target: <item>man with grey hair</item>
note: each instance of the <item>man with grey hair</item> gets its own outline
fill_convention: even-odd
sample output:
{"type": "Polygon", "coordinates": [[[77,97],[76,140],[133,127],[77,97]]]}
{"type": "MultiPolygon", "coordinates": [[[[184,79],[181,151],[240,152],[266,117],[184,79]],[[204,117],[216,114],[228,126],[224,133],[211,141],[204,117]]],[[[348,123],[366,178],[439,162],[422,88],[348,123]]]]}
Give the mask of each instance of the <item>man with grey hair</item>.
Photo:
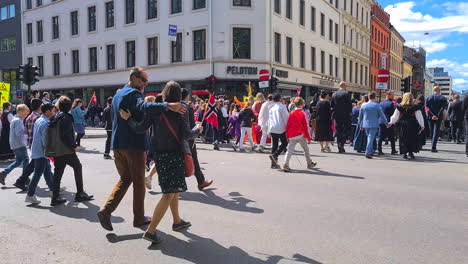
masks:
{"type": "Polygon", "coordinates": [[[432,152],[437,152],[437,143],[442,120],[443,120],[444,111],[447,107],[448,103],[446,98],[440,94],[441,89],[438,85],[433,88],[433,94],[426,99],[426,105],[429,110],[429,112],[427,116],[431,135],[432,137],[432,152]]]}
{"type": "Polygon", "coordinates": [[[351,98],[348,92],[346,91],[347,85],[345,82],[341,82],[339,90],[333,94],[331,102],[332,112],[333,117],[335,121],[337,141],[339,153],[345,153],[345,149],[344,147],[346,140],[350,133],[351,129],[351,121],[352,107],[353,109],[351,98]]]}

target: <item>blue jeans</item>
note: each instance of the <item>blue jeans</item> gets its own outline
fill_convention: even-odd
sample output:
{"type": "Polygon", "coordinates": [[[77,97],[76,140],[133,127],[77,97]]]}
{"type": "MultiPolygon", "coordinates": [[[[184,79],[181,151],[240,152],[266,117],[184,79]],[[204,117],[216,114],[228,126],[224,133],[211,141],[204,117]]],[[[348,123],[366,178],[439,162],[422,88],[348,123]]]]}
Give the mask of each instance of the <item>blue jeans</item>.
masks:
{"type": "Polygon", "coordinates": [[[432,136],[432,149],[436,149],[439,136],[439,133],[441,125],[441,121],[440,119],[438,120],[429,120],[429,124],[430,132],[432,136]]]}
{"type": "Polygon", "coordinates": [[[28,192],[27,194],[28,196],[32,196],[34,195],[39,181],[42,175],[43,174],[44,174],[44,178],[49,188],[49,190],[53,190],[53,175],[51,171],[51,166],[49,160],[50,159],[44,158],[33,159],[34,165],[34,173],[31,181],[28,188],[28,192]]]}
{"type": "Polygon", "coordinates": [[[371,155],[373,154],[375,149],[374,146],[374,142],[376,138],[376,136],[379,130],[379,128],[365,128],[366,133],[367,137],[366,155],[371,155]]]}
{"type": "Polygon", "coordinates": [[[23,169],[26,168],[29,162],[29,159],[26,147],[23,147],[13,150],[13,152],[15,155],[16,160],[6,168],[3,172],[7,175],[14,169],[22,165],[23,169]]]}

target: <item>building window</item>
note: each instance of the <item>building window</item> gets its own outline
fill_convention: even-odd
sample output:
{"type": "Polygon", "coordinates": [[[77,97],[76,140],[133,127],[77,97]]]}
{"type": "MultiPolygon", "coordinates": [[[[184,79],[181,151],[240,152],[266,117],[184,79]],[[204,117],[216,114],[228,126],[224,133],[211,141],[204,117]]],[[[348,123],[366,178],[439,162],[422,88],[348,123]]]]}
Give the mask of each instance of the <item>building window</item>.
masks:
{"type": "Polygon", "coordinates": [[[157,18],[157,0],[147,0],[147,19],[153,19],[157,18]]]}
{"type": "Polygon", "coordinates": [[[39,67],[38,71],[39,75],[37,76],[42,77],[44,76],[44,63],[43,56],[39,56],[37,57],[38,63],[38,69],[39,67]]]}
{"type": "Polygon", "coordinates": [[[346,72],[347,68],[346,70],[347,65],[347,61],[346,58],[343,58],[343,80],[346,81],[347,81],[347,70],[346,72]]]}
{"type": "Polygon", "coordinates": [[[59,53],[55,53],[54,55],[53,53],[53,64],[54,76],[56,76],[60,75],[60,55],[59,53]]]}
{"type": "Polygon", "coordinates": [[[79,51],[77,50],[73,50],[72,53],[72,73],[79,73],[79,51]]]}
{"type": "Polygon", "coordinates": [[[107,2],[105,5],[106,13],[106,28],[110,28],[114,27],[114,3],[112,0],[111,2],[107,2]]]}
{"type": "Polygon", "coordinates": [[[58,39],[59,37],[59,17],[57,16],[53,17],[52,18],[52,38],[54,39],[58,39]]]}
{"type": "Polygon", "coordinates": [[[114,70],[115,68],[115,45],[113,44],[109,45],[107,45],[106,48],[107,66],[107,70],[114,70]]]}
{"type": "Polygon", "coordinates": [[[176,40],[171,42],[172,49],[171,50],[171,62],[174,63],[178,62],[182,62],[182,33],[177,33],[176,40]]]}
{"type": "Polygon", "coordinates": [[[299,19],[300,25],[304,26],[305,24],[305,2],[304,0],[300,0],[300,14],[299,19]]]}
{"type": "Polygon", "coordinates": [[[339,9],[339,0],[335,0],[335,8],[338,9],[339,9]]]}
{"type": "Polygon", "coordinates": [[[333,76],[333,55],[329,55],[329,75],[332,76],[333,76]]]}
{"type": "Polygon", "coordinates": [[[287,57],[287,63],[288,65],[292,65],[293,63],[293,55],[292,38],[288,37],[286,37],[286,41],[287,57]]]}
{"type": "Polygon", "coordinates": [[[311,7],[311,29],[312,31],[316,31],[316,9],[315,7],[311,7]]]}
{"type": "Polygon", "coordinates": [[[281,0],[274,0],[274,9],[275,13],[280,14],[281,14],[281,0]]]}
{"type": "Polygon", "coordinates": [[[26,9],[32,9],[32,0],[26,0],[26,9]]]}
{"type": "Polygon", "coordinates": [[[32,23],[28,23],[27,26],[27,44],[32,44],[33,42],[33,36],[32,27],[32,23]]]}
{"type": "Polygon", "coordinates": [[[300,45],[300,66],[301,68],[305,68],[305,44],[301,42],[300,45]]]}
{"type": "Polygon", "coordinates": [[[5,6],[0,9],[0,20],[5,20],[10,18],[14,18],[16,14],[15,13],[15,6],[14,4],[10,4],[12,5],[5,6]]]}
{"type": "Polygon", "coordinates": [[[194,60],[202,60],[206,59],[206,30],[204,29],[202,30],[198,30],[193,32],[193,46],[194,60]]]}
{"type": "Polygon", "coordinates": [[[325,52],[323,51],[321,51],[321,73],[324,74],[325,74],[325,52]]]}
{"type": "Polygon", "coordinates": [[[338,57],[335,57],[335,77],[338,77],[339,73],[339,61],[338,57]]]}
{"type": "Polygon", "coordinates": [[[348,26],[344,25],[343,30],[343,44],[346,44],[347,27],[348,26]]]}
{"type": "Polygon", "coordinates": [[[316,70],[316,49],[315,47],[311,47],[311,70],[315,72],[316,70]]]}
{"type": "Polygon", "coordinates": [[[199,9],[207,8],[206,7],[206,0],[193,0],[193,8],[194,10],[199,9]]]}
{"type": "Polygon", "coordinates": [[[78,25],[78,11],[74,11],[70,13],[71,31],[71,35],[78,35],[78,30],[79,32],[78,25]]]}
{"type": "Polygon", "coordinates": [[[364,24],[364,10],[365,9],[361,8],[361,24],[365,25],[364,24]]]}
{"type": "Polygon", "coordinates": [[[330,18],[329,20],[329,40],[332,41],[333,41],[333,22],[330,18]]]}
{"type": "Polygon", "coordinates": [[[181,13],[182,11],[182,0],[171,0],[171,14],[181,13]]]}
{"type": "Polygon", "coordinates": [[[136,58],[135,41],[127,41],[126,44],[126,65],[128,68],[133,67],[136,65],[136,61],[135,63],[136,58]]]}
{"type": "Polygon", "coordinates": [[[16,50],[16,38],[12,37],[10,38],[8,38],[0,39],[0,52],[12,51],[16,50]]]}
{"type": "Polygon", "coordinates": [[[335,43],[338,44],[339,42],[339,30],[338,25],[339,24],[335,23],[335,43]]]}
{"type": "Polygon", "coordinates": [[[38,7],[42,6],[42,0],[37,0],[36,3],[37,8],[38,7]]]}
{"type": "Polygon", "coordinates": [[[352,17],[353,15],[353,10],[354,0],[351,0],[350,7],[350,13],[352,17]]]}
{"type": "Polygon", "coordinates": [[[356,61],[355,65],[355,69],[354,67],[355,71],[354,73],[355,73],[354,79],[355,83],[358,83],[358,64],[356,61]]]}
{"type": "Polygon", "coordinates": [[[97,48],[95,47],[91,47],[93,48],[89,48],[89,71],[92,72],[96,72],[97,70],[97,48]]]}
{"type": "Polygon", "coordinates": [[[281,35],[279,33],[275,33],[275,60],[276,62],[281,63],[281,35]]]}
{"type": "Polygon", "coordinates": [[[27,59],[27,63],[31,65],[35,64],[33,62],[33,58],[32,57],[28,57],[27,59]]]}
{"type": "Polygon", "coordinates": [[[325,16],[322,12],[321,14],[321,18],[320,21],[321,23],[320,28],[320,32],[321,36],[325,36],[325,16]]]}
{"type": "Polygon", "coordinates": [[[363,85],[363,65],[360,65],[360,84],[363,85]]]}
{"type": "Polygon", "coordinates": [[[126,0],[125,3],[125,9],[126,7],[125,16],[126,24],[130,24],[135,22],[135,0],[126,0]]]}
{"type": "Polygon", "coordinates": [[[90,6],[92,7],[88,7],[88,31],[91,32],[96,31],[96,7],[94,6],[90,6]]]}
{"type": "Polygon", "coordinates": [[[357,1],[356,6],[357,4],[356,11],[356,20],[360,21],[359,20],[359,4],[357,1]]]}
{"type": "Polygon", "coordinates": [[[243,6],[250,7],[251,5],[251,0],[233,0],[233,6],[243,6]]]}
{"type": "Polygon", "coordinates": [[[352,79],[353,75],[353,63],[350,59],[349,64],[349,82],[353,83],[351,82],[353,82],[353,77],[352,79]]]}
{"type": "Polygon", "coordinates": [[[234,28],[233,31],[233,58],[236,59],[250,59],[251,57],[251,29],[247,28],[234,28]]]}
{"type": "Polygon", "coordinates": [[[343,0],[344,4],[344,8],[343,6],[344,11],[347,11],[347,1],[349,0],[343,0]]]}
{"type": "Polygon", "coordinates": [[[352,48],[353,44],[353,29],[351,29],[350,32],[350,45],[352,48]]]}
{"type": "Polygon", "coordinates": [[[292,20],[292,0],[286,0],[286,16],[287,18],[292,20]]]}
{"type": "Polygon", "coordinates": [[[158,38],[156,37],[151,37],[153,38],[148,38],[148,65],[156,65],[158,62],[158,38]]]}

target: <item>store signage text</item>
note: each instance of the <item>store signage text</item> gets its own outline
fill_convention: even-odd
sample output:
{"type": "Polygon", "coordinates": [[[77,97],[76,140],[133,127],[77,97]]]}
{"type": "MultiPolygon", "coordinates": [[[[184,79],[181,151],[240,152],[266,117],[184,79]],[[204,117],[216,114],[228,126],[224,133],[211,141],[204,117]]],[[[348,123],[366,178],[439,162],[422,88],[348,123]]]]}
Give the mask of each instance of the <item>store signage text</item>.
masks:
{"type": "Polygon", "coordinates": [[[289,77],[289,73],[288,71],[276,70],[276,77],[283,78],[287,78],[289,77]]]}
{"type": "Polygon", "coordinates": [[[320,80],[320,85],[328,86],[330,87],[334,87],[334,82],[332,81],[324,80],[320,80]]]}
{"type": "Polygon", "coordinates": [[[240,75],[257,75],[258,73],[258,68],[256,67],[245,67],[231,66],[227,66],[226,71],[227,74],[240,75]]]}

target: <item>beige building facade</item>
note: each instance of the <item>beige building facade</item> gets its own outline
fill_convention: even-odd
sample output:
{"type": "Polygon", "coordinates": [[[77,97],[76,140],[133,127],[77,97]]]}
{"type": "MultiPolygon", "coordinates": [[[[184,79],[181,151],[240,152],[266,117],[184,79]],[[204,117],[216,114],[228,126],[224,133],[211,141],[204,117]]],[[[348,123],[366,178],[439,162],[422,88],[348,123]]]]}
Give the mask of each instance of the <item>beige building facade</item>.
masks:
{"type": "Polygon", "coordinates": [[[391,33],[390,46],[390,72],[389,89],[395,92],[395,94],[401,94],[401,79],[403,78],[404,74],[403,49],[404,44],[405,40],[392,24],[390,28],[391,33]]]}

